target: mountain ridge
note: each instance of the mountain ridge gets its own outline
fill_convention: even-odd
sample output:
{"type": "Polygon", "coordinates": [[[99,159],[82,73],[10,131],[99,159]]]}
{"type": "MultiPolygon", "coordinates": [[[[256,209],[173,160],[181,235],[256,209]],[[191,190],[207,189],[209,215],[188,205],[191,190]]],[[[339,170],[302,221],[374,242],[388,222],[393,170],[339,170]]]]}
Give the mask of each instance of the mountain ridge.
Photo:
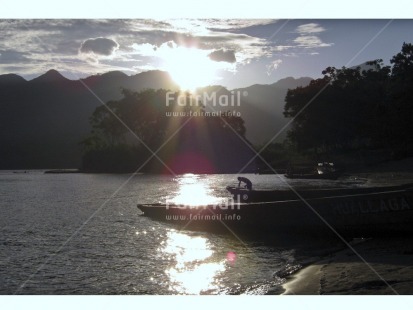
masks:
{"type": "MultiPolygon", "coordinates": [[[[112,100],[119,100],[122,96],[122,89],[129,89],[133,91],[140,91],[147,88],[178,90],[178,86],[167,72],[157,70],[144,72],[129,76],[119,71],[112,71],[75,80],[68,79],[56,70],[52,69],[34,79],[27,81],[23,78],[14,74],[0,75],[0,145],[7,146],[0,149],[0,169],[13,169],[72,168],[79,167],[81,162],[81,149],[79,144],[92,130],[89,119],[95,109],[103,103],[112,100]]],[[[247,139],[254,144],[262,143],[272,138],[288,121],[282,115],[285,95],[287,91],[285,82],[297,81],[290,86],[304,83],[306,80],[287,78],[282,87],[274,87],[274,83],[257,87],[236,89],[241,91],[248,90],[248,96],[242,99],[241,105],[234,108],[245,121],[247,139]]],[[[215,85],[206,90],[229,95],[231,91],[219,85],[215,85]]],[[[217,107],[218,110],[225,111],[229,107],[217,107]]]]}
{"type": "Polygon", "coordinates": [[[9,83],[28,82],[28,81],[19,75],[11,73],[10,74],[6,74],[0,75],[0,83],[9,83]]]}
{"type": "Polygon", "coordinates": [[[30,80],[29,83],[33,83],[40,82],[44,83],[47,82],[66,81],[72,81],[65,77],[58,71],[54,69],[50,69],[45,73],[35,78],[30,80]]]}

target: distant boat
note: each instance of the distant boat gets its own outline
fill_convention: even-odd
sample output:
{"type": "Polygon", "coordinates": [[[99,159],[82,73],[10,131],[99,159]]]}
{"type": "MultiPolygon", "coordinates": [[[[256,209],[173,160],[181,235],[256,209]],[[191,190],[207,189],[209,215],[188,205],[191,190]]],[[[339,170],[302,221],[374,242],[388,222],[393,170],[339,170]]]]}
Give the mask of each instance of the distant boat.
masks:
{"type": "Polygon", "coordinates": [[[285,175],[285,177],[292,179],[325,179],[336,180],[342,175],[343,171],[336,168],[334,164],[335,163],[323,162],[317,165],[312,173],[294,173],[292,169],[291,168],[287,169],[287,171],[285,175]]]}
{"type": "Polygon", "coordinates": [[[196,230],[219,231],[232,231],[238,234],[273,236],[292,236],[296,235],[326,237],[333,236],[337,237],[334,232],[346,237],[362,237],[400,235],[413,235],[413,183],[405,186],[369,189],[371,190],[358,189],[354,191],[341,192],[337,190],[327,193],[328,190],[315,191],[303,201],[297,197],[282,197],[276,201],[248,203],[236,203],[230,206],[220,205],[211,205],[194,207],[188,206],[157,204],[139,204],[138,208],[142,211],[144,216],[178,225],[182,228],[196,230]]]}

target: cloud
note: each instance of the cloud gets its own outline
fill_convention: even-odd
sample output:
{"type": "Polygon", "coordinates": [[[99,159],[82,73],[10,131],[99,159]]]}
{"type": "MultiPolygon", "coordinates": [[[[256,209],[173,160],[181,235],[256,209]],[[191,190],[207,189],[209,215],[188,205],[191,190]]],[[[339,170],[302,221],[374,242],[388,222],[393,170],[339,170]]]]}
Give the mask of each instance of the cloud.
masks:
{"type": "Polygon", "coordinates": [[[163,48],[165,44],[167,48],[173,48],[174,46],[172,41],[168,42],[167,42],[163,45],[159,46],[154,45],[147,43],[140,44],[134,43],[131,46],[132,50],[133,48],[133,53],[138,55],[141,56],[157,56],[160,50],[160,48],[163,48]]]}
{"type": "Polygon", "coordinates": [[[208,55],[209,58],[214,61],[221,62],[235,63],[236,61],[235,52],[232,50],[219,49],[212,52],[208,55]]]}
{"type": "Polygon", "coordinates": [[[319,25],[315,23],[308,23],[310,24],[305,24],[301,25],[296,28],[296,32],[300,34],[310,34],[324,32],[325,30],[324,28],[319,25]]]}
{"type": "Polygon", "coordinates": [[[227,51],[223,49],[217,50],[224,53],[225,58],[221,55],[221,61],[211,59],[210,54],[217,51],[212,49],[208,50],[191,47],[187,47],[177,44],[173,41],[163,43],[160,47],[148,43],[140,44],[135,43],[130,47],[133,49],[134,57],[143,59],[143,61],[134,66],[134,69],[139,70],[157,69],[167,71],[171,74],[177,76],[183,76],[185,72],[192,74],[191,72],[202,72],[201,77],[204,76],[210,78],[215,79],[215,73],[220,70],[228,71],[232,71],[236,69],[236,63],[234,51],[227,51]]]}
{"type": "Polygon", "coordinates": [[[333,43],[324,43],[319,37],[315,36],[300,36],[295,39],[294,38],[294,43],[296,43],[298,47],[305,48],[313,48],[328,47],[333,45],[333,43]]]}
{"type": "Polygon", "coordinates": [[[141,19],[122,20],[112,19],[76,19],[48,20],[44,19],[0,20],[0,29],[7,29],[0,34],[0,73],[14,72],[24,75],[40,74],[59,63],[59,70],[85,75],[114,70],[121,70],[127,72],[150,69],[162,69],[165,65],[165,59],[177,59],[184,55],[207,60],[210,66],[217,68],[219,76],[224,71],[236,72],[242,67],[257,60],[263,60],[271,72],[277,69],[281,62],[272,63],[272,59],[278,59],[292,55],[309,55],[317,53],[320,48],[333,45],[322,41],[320,35],[326,30],[319,24],[304,21],[290,22],[269,41],[269,38],[284,25],[283,21],[251,19],[185,19],[163,20],[141,19]]]}
{"type": "Polygon", "coordinates": [[[189,30],[193,33],[205,33],[209,31],[226,31],[230,30],[241,29],[255,26],[266,25],[274,22],[276,20],[270,19],[170,19],[165,21],[169,26],[169,28],[173,28],[178,31],[183,30],[187,31],[189,30]]]}
{"type": "Polygon", "coordinates": [[[282,60],[280,59],[278,59],[273,61],[268,65],[267,66],[267,75],[270,76],[274,70],[276,70],[282,62],[282,60]]]}
{"type": "Polygon", "coordinates": [[[82,53],[92,53],[96,55],[107,56],[109,56],[113,54],[115,50],[119,49],[119,44],[115,41],[111,39],[103,38],[97,38],[93,39],[88,39],[81,44],[80,51],[82,53]]]}
{"type": "MultiPolygon", "coordinates": [[[[215,65],[236,70],[237,66],[247,64],[255,59],[271,56],[272,52],[266,39],[258,37],[254,34],[244,33],[243,29],[253,26],[269,24],[271,20],[178,19],[172,20],[154,20],[146,19],[118,20],[114,19],[102,20],[92,19],[28,20],[0,20],[0,29],[8,29],[0,34],[0,50],[6,51],[11,50],[20,52],[22,57],[7,55],[9,63],[21,63],[22,65],[17,73],[25,74],[34,70],[41,74],[52,61],[58,61],[63,67],[67,66],[67,71],[74,70],[76,66],[86,74],[93,73],[101,67],[100,71],[111,69],[109,64],[113,64],[113,71],[119,67],[132,68],[144,62],[147,66],[159,67],[159,54],[155,51],[168,42],[170,49],[172,43],[179,47],[204,51],[207,58],[210,53],[218,50],[233,51],[233,58],[230,54],[214,56],[228,56],[231,61],[235,58],[235,62],[217,61],[212,61],[215,65]],[[103,59],[108,67],[103,66],[103,59]],[[138,50],[135,46],[142,46],[138,50]],[[37,64],[35,69],[32,64],[37,64]],[[232,31],[238,29],[237,33],[232,31]]],[[[7,71],[0,67],[0,74],[7,71]]]]}
{"type": "Polygon", "coordinates": [[[9,64],[22,63],[27,61],[29,59],[26,57],[27,53],[20,52],[13,50],[0,50],[0,64],[9,64]]]}
{"type": "MultiPolygon", "coordinates": [[[[299,36],[293,40],[297,47],[307,49],[312,49],[332,46],[334,43],[327,43],[323,42],[317,34],[325,31],[326,29],[316,23],[309,23],[301,25],[296,28],[295,32],[299,34],[299,36]]],[[[316,53],[311,53],[312,56],[316,53]]]]}

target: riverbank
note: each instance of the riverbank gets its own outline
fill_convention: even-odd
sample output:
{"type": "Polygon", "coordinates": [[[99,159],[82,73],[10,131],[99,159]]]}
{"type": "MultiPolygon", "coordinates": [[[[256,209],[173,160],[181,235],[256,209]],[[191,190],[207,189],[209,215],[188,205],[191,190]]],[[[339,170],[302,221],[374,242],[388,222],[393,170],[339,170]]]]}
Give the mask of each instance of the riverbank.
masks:
{"type": "Polygon", "coordinates": [[[413,237],[407,238],[370,239],[338,252],[304,268],[290,278],[283,286],[286,295],[364,295],[380,295],[397,294],[402,295],[413,294],[413,237]]]}
{"type": "Polygon", "coordinates": [[[406,159],[396,160],[390,161],[371,166],[365,166],[357,168],[350,169],[346,174],[356,179],[365,179],[372,185],[392,182],[396,185],[397,184],[413,182],[413,158],[404,158],[406,159]]]}

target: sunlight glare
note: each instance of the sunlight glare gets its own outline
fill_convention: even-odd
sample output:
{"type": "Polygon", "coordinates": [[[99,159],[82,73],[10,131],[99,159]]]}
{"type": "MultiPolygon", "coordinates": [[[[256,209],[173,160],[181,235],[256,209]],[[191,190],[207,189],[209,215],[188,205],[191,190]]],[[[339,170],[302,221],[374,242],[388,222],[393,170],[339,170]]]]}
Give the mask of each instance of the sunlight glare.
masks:
{"type": "Polygon", "coordinates": [[[203,291],[219,288],[219,282],[216,278],[217,275],[225,270],[225,262],[211,262],[206,260],[211,258],[213,251],[210,244],[206,238],[202,237],[192,237],[182,233],[174,231],[170,231],[167,236],[167,241],[161,251],[165,256],[174,256],[175,265],[164,271],[168,276],[171,283],[171,289],[182,294],[199,294],[203,291]]]}
{"type": "Polygon", "coordinates": [[[203,260],[211,256],[213,253],[208,244],[207,239],[200,237],[191,237],[187,235],[181,233],[175,232],[168,233],[168,238],[167,243],[163,251],[169,254],[176,255],[176,258],[179,265],[181,265],[185,263],[199,260],[203,260]]]}
{"type": "Polygon", "coordinates": [[[214,282],[214,277],[219,273],[225,271],[225,266],[222,262],[220,263],[210,263],[202,264],[196,267],[192,270],[181,270],[174,268],[169,269],[166,272],[170,277],[172,281],[178,284],[175,288],[181,293],[190,294],[199,294],[207,289],[209,290],[218,288],[218,284],[214,282]]]}
{"type": "Polygon", "coordinates": [[[181,42],[169,41],[163,43],[159,46],[147,43],[139,44],[134,43],[131,47],[133,48],[134,52],[140,55],[148,57],[154,57],[159,61],[157,67],[158,69],[167,71],[178,85],[182,91],[187,91],[194,92],[197,88],[211,85],[219,80],[217,75],[220,70],[234,71],[236,67],[236,63],[230,63],[223,61],[212,61],[209,56],[216,49],[202,49],[194,41],[192,45],[187,42],[181,42]]]}
{"type": "Polygon", "coordinates": [[[175,197],[174,197],[168,202],[176,204],[194,206],[201,205],[216,204],[220,202],[219,198],[212,195],[212,190],[205,181],[199,180],[198,176],[191,174],[186,174],[178,179],[179,186],[179,190],[175,197]]]}
{"type": "Polygon", "coordinates": [[[216,78],[216,66],[213,61],[208,58],[209,51],[194,48],[190,48],[179,46],[175,46],[175,48],[169,50],[169,54],[164,56],[165,66],[165,70],[169,72],[173,80],[185,91],[195,91],[196,88],[204,86],[211,85],[216,78]]]}

